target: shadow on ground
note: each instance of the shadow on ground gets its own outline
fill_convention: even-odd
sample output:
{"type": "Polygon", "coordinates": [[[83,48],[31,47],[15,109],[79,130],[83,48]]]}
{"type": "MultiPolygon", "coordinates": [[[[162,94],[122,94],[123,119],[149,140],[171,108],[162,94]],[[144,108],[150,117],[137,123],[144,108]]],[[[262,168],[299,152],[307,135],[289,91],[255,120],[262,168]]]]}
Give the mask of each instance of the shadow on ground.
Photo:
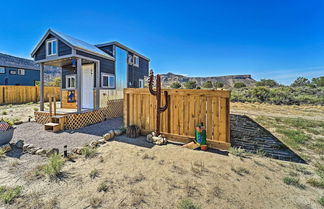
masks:
{"type": "Polygon", "coordinates": [[[248,116],[231,114],[230,116],[231,124],[231,143],[233,147],[240,147],[251,153],[258,153],[266,155],[268,157],[281,160],[302,163],[306,163],[305,161],[290,149],[277,138],[273,135],[266,129],[250,118],[248,116]]]}

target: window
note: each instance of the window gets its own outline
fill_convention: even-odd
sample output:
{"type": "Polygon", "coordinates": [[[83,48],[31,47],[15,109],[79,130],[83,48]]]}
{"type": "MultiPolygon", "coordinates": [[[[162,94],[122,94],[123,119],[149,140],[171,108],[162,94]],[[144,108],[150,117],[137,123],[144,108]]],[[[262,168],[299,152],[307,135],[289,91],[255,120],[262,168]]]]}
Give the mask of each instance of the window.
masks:
{"type": "Polygon", "coordinates": [[[18,74],[17,73],[17,71],[15,70],[11,70],[10,69],[9,74],[14,75],[18,74]]]}
{"type": "Polygon", "coordinates": [[[143,79],[139,79],[139,88],[144,88],[144,80],[143,79]]]}
{"type": "Polygon", "coordinates": [[[0,67],[0,74],[4,74],[5,72],[5,68],[4,67],[0,67]]]}
{"type": "Polygon", "coordinates": [[[139,67],[139,57],[135,55],[134,54],[133,61],[134,66],[139,67]]]}
{"type": "Polygon", "coordinates": [[[104,88],[115,88],[115,76],[111,74],[103,73],[102,72],[101,81],[101,86],[104,88]]]}
{"type": "Polygon", "coordinates": [[[46,48],[47,56],[50,56],[57,55],[57,40],[55,39],[51,39],[53,40],[48,40],[47,43],[46,48]]]}
{"type": "Polygon", "coordinates": [[[66,89],[75,89],[76,87],[76,75],[67,75],[66,78],[66,89]]]}
{"type": "Polygon", "coordinates": [[[133,59],[132,55],[128,55],[128,64],[132,65],[133,63],[133,59]]]}
{"type": "Polygon", "coordinates": [[[25,75],[25,70],[23,69],[18,69],[18,75],[25,75]]]}

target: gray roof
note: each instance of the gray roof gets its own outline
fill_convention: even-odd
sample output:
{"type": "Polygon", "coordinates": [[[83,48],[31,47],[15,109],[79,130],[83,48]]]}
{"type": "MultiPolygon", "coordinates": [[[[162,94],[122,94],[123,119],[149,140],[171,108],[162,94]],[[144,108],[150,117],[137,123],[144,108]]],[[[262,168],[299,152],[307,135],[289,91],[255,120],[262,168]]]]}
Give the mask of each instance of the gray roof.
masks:
{"type": "Polygon", "coordinates": [[[6,54],[0,53],[0,66],[6,67],[10,67],[26,69],[30,69],[39,70],[39,65],[36,64],[33,60],[17,57],[6,54]]]}

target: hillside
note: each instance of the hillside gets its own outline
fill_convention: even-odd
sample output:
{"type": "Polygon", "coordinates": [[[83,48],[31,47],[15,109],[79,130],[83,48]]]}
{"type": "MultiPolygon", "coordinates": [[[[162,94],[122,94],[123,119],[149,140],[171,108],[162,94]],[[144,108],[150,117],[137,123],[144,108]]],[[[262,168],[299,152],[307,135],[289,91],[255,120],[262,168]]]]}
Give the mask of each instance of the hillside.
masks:
{"type": "Polygon", "coordinates": [[[231,75],[225,76],[205,77],[189,77],[181,75],[170,73],[166,73],[168,74],[161,74],[161,80],[163,87],[167,88],[168,87],[174,82],[178,82],[183,83],[190,81],[196,81],[196,82],[198,86],[202,86],[204,82],[209,81],[216,82],[220,82],[224,84],[224,88],[231,88],[233,87],[235,83],[241,82],[245,84],[247,86],[254,86],[256,82],[251,76],[252,75],[231,75]]]}

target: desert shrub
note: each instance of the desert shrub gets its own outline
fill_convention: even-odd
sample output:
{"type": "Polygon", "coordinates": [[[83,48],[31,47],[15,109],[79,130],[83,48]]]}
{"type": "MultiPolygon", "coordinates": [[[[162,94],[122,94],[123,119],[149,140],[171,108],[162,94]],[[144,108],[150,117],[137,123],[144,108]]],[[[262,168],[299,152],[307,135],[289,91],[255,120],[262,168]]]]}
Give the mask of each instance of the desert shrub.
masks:
{"type": "Polygon", "coordinates": [[[189,199],[185,199],[180,201],[179,202],[177,206],[178,209],[201,209],[201,206],[197,204],[195,204],[189,199]]]}
{"type": "Polygon", "coordinates": [[[224,87],[224,83],[220,82],[216,82],[213,84],[214,88],[223,88],[224,87]]]}
{"type": "Polygon", "coordinates": [[[102,199],[98,197],[92,197],[90,200],[90,206],[93,208],[100,208],[102,203],[102,199]]]}
{"type": "Polygon", "coordinates": [[[6,151],[5,153],[5,149],[1,148],[0,149],[0,159],[5,157],[6,151]]]}
{"type": "Polygon", "coordinates": [[[323,196],[319,199],[319,203],[323,206],[324,206],[324,196],[323,196]]]}
{"type": "Polygon", "coordinates": [[[247,86],[245,84],[241,82],[238,82],[234,84],[234,88],[243,88],[247,86]]]}
{"type": "Polygon", "coordinates": [[[298,178],[290,177],[284,177],[283,180],[284,183],[288,185],[291,185],[297,187],[301,189],[305,189],[305,185],[301,184],[299,179],[298,178]]]}
{"type": "Polygon", "coordinates": [[[283,134],[293,143],[301,144],[305,144],[306,141],[310,139],[310,137],[306,135],[301,131],[300,130],[288,129],[278,129],[277,131],[282,134],[283,134]]]}
{"type": "Polygon", "coordinates": [[[246,174],[250,174],[249,170],[245,168],[241,167],[236,168],[232,167],[231,170],[237,174],[241,176],[244,176],[246,174]]]}
{"type": "Polygon", "coordinates": [[[58,154],[54,154],[49,158],[48,162],[44,167],[44,172],[51,178],[55,178],[59,177],[60,174],[64,164],[64,159],[58,154]]]}
{"type": "Polygon", "coordinates": [[[320,188],[324,189],[324,181],[323,179],[319,180],[320,179],[310,178],[312,179],[308,179],[307,182],[309,184],[314,187],[320,188]]]}
{"type": "Polygon", "coordinates": [[[246,153],[244,149],[240,147],[230,147],[229,152],[231,154],[239,157],[243,157],[246,153]]]}
{"type": "Polygon", "coordinates": [[[196,81],[189,81],[185,83],[184,82],[184,87],[187,89],[196,89],[197,88],[197,84],[196,81]]]}
{"type": "Polygon", "coordinates": [[[290,85],[293,87],[302,86],[306,86],[310,84],[310,82],[307,78],[303,77],[299,77],[290,85]]]}
{"type": "Polygon", "coordinates": [[[98,186],[97,191],[99,192],[104,191],[102,192],[107,192],[109,188],[107,184],[108,183],[103,182],[98,186]]]}
{"type": "Polygon", "coordinates": [[[213,83],[211,81],[207,81],[203,83],[202,87],[205,88],[213,88],[213,83]]]}
{"type": "Polygon", "coordinates": [[[276,87],[280,85],[274,80],[270,79],[261,79],[260,81],[256,82],[255,86],[256,84],[256,86],[271,87],[276,87]]]}
{"type": "Polygon", "coordinates": [[[8,115],[7,111],[3,111],[2,114],[3,115],[8,115]]]}
{"type": "Polygon", "coordinates": [[[1,186],[0,189],[0,199],[6,204],[11,204],[15,198],[19,197],[21,194],[23,188],[22,186],[10,187],[1,186]]]}
{"type": "Polygon", "coordinates": [[[35,107],[34,110],[34,111],[38,111],[39,109],[35,107]]]}
{"type": "Polygon", "coordinates": [[[81,149],[82,156],[83,154],[85,158],[90,158],[94,157],[97,153],[97,150],[94,148],[92,148],[88,146],[84,147],[81,149]]]}
{"type": "Polygon", "coordinates": [[[99,171],[97,169],[93,169],[90,173],[89,175],[91,179],[92,178],[93,179],[99,176],[99,171]]]}
{"type": "Polygon", "coordinates": [[[318,87],[324,87],[324,76],[320,76],[322,77],[314,78],[312,80],[312,84],[313,84],[318,87]]]}
{"type": "Polygon", "coordinates": [[[178,89],[181,88],[182,84],[181,86],[181,83],[177,82],[174,82],[169,86],[174,89],[178,89]]]}

